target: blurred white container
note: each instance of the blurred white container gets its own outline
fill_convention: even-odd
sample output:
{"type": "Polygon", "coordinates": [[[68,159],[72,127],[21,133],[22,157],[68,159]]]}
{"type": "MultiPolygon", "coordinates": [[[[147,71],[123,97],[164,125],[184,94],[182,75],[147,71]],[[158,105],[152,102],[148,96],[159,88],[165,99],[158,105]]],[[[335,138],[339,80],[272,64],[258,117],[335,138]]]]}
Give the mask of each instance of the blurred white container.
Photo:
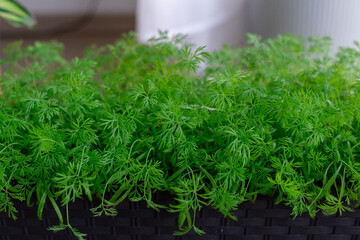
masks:
{"type": "Polygon", "coordinates": [[[244,5],[245,0],[138,0],[137,4],[136,19],[136,28],[138,35],[138,40],[144,42],[150,38],[157,35],[159,30],[168,30],[170,35],[180,33],[188,35],[188,42],[193,43],[198,46],[202,45],[206,45],[208,51],[219,49],[224,44],[229,44],[233,46],[238,46],[244,38],[246,17],[244,5]]]}
{"type": "Polygon", "coordinates": [[[300,34],[305,37],[314,36],[329,36],[333,39],[334,50],[341,46],[353,46],[353,40],[360,41],[360,16],[359,12],[360,8],[360,0],[268,0],[250,0],[249,13],[249,31],[261,35],[263,38],[274,37],[278,34],[290,33],[296,35],[300,34]]]}

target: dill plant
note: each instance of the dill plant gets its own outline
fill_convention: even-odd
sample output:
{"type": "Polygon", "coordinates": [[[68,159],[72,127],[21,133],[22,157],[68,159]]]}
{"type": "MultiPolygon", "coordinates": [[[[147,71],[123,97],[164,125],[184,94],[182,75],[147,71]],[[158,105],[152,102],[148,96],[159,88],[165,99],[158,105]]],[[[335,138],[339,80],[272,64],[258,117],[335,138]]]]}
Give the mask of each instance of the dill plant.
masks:
{"type": "Polygon", "coordinates": [[[257,36],[248,34],[248,46],[235,50],[225,45],[221,51],[206,53],[204,47],[196,48],[183,44],[184,36],[179,35],[169,38],[166,32],[160,32],[159,37],[150,39],[148,44],[138,44],[132,32],[110,46],[88,48],[84,58],[67,61],[61,57],[63,46],[58,43],[38,43],[24,48],[20,42],[11,44],[4,50],[5,58],[0,61],[6,71],[1,75],[0,116],[0,210],[16,219],[15,200],[27,201],[28,205],[37,203],[40,220],[46,200],[53,206],[59,218],[59,225],[49,228],[56,231],[68,228],[81,240],[85,235],[71,226],[68,206],[78,198],[99,196],[102,204],[90,210],[96,215],[116,215],[116,205],[126,199],[133,201],[146,201],[150,207],[177,213],[179,229],[175,234],[184,234],[192,229],[200,234],[205,233],[195,225],[196,214],[203,206],[213,206],[226,217],[237,219],[232,213],[242,201],[255,200],[259,194],[269,195],[291,207],[294,217],[307,212],[313,217],[319,210],[326,214],[342,213],[358,204],[360,193],[359,139],[360,135],[359,44],[355,42],[355,48],[340,48],[335,57],[330,54],[330,39],[311,37],[308,42],[300,37],[285,35],[263,41],[257,36]],[[164,206],[154,202],[153,195],[158,191],[170,191],[176,201],[172,205],[164,206]],[[196,74],[202,61],[208,63],[204,74],[196,74]],[[66,216],[62,215],[61,207],[66,209],[66,216]]]}

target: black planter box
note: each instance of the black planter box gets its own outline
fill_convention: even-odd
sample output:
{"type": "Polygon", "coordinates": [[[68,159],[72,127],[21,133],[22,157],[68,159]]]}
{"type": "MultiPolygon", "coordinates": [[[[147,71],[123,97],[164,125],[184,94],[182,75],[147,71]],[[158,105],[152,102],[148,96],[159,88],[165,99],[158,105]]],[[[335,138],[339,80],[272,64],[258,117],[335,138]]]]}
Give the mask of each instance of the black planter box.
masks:
{"type": "MultiPolygon", "coordinates": [[[[206,235],[201,236],[192,231],[183,236],[174,236],[173,232],[178,230],[177,225],[177,214],[170,213],[165,210],[159,212],[147,207],[144,202],[135,202],[125,201],[118,206],[118,215],[114,217],[103,216],[94,218],[89,209],[98,205],[98,201],[91,202],[86,200],[79,200],[69,205],[70,221],[71,225],[87,235],[86,239],[91,240],[199,240],[288,240],[360,240],[360,209],[356,209],[352,212],[346,212],[339,216],[325,216],[319,213],[314,220],[308,216],[300,216],[294,219],[290,215],[290,208],[281,204],[277,205],[269,198],[261,197],[254,203],[248,202],[241,204],[235,214],[238,218],[238,222],[224,217],[218,211],[208,207],[203,208],[197,215],[196,225],[205,231],[206,235]]],[[[0,214],[0,240],[55,240],[76,239],[69,230],[55,233],[46,229],[51,226],[59,223],[55,211],[51,208],[51,204],[47,203],[43,213],[43,220],[37,219],[37,207],[28,208],[24,203],[17,203],[18,218],[15,222],[3,213],[0,214]]],[[[163,194],[158,195],[156,197],[158,203],[169,203],[170,197],[163,194]]]]}

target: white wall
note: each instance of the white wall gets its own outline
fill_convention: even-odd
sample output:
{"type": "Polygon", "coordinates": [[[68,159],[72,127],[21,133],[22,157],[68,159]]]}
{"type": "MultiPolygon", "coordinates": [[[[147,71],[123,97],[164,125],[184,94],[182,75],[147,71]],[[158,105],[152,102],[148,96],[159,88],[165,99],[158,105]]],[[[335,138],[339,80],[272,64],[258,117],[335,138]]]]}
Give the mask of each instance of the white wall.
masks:
{"type": "Polygon", "coordinates": [[[18,0],[21,3],[34,13],[36,15],[73,15],[85,13],[89,8],[93,8],[96,6],[96,2],[98,1],[97,14],[103,14],[126,15],[134,15],[136,7],[136,0],[18,0]]]}

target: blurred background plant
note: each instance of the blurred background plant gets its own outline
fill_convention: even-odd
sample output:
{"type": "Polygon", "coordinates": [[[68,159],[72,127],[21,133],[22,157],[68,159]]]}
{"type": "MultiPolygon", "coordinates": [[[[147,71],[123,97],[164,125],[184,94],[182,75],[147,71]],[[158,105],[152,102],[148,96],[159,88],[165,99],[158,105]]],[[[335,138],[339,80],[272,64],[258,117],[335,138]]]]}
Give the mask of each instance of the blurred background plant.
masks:
{"type": "Polygon", "coordinates": [[[3,18],[12,25],[16,27],[22,26],[26,26],[30,28],[34,27],[36,22],[34,16],[25,8],[20,4],[17,2],[13,0],[0,0],[0,16],[3,18]]]}

